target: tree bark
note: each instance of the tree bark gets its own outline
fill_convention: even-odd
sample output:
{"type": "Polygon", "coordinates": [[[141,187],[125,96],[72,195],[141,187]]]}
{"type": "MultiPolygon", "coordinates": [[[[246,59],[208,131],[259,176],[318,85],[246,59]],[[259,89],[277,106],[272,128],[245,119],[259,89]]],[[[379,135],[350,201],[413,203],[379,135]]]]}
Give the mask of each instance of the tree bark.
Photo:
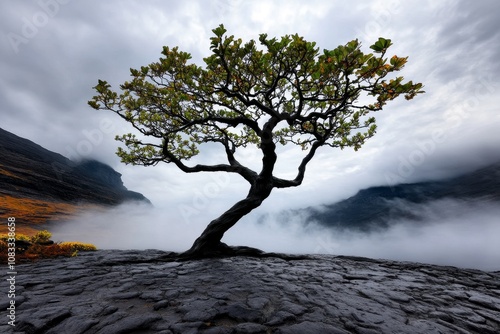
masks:
{"type": "Polygon", "coordinates": [[[263,201],[269,196],[273,188],[272,181],[273,180],[258,178],[251,188],[246,198],[238,202],[220,216],[212,221],[195,241],[189,250],[181,254],[181,257],[196,258],[209,257],[227,254],[231,252],[230,247],[221,242],[224,233],[238,222],[243,217],[254,209],[260,206],[263,201]]]}

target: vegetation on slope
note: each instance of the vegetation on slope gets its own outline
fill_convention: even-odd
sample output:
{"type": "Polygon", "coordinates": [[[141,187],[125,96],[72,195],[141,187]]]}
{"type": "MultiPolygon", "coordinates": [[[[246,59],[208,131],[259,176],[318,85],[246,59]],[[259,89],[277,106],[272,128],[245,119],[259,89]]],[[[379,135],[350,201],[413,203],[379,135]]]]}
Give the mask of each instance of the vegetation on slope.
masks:
{"type": "Polygon", "coordinates": [[[95,251],[97,248],[93,245],[88,243],[74,242],[62,242],[56,243],[50,240],[52,234],[46,230],[43,230],[32,236],[28,236],[24,234],[15,233],[7,234],[0,234],[0,261],[3,263],[7,263],[8,259],[12,254],[12,248],[10,244],[15,238],[15,261],[17,262],[30,261],[47,258],[56,258],[62,256],[66,257],[77,256],[79,251],[95,251]]]}

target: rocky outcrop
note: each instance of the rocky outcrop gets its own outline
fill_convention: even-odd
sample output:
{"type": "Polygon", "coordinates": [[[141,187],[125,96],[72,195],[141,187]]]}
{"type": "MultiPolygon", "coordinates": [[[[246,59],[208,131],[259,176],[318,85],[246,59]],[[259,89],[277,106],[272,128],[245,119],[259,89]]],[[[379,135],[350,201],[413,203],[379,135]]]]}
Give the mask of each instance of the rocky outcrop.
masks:
{"type": "MultiPolygon", "coordinates": [[[[121,174],[101,162],[91,160],[76,162],[70,160],[59,154],[50,151],[30,141],[0,129],[0,154],[2,158],[0,162],[0,220],[13,215],[27,227],[68,218],[75,214],[84,207],[117,205],[126,201],[138,201],[144,203],[151,203],[142,194],[128,190],[122,183],[121,174]]],[[[0,232],[4,232],[1,227],[0,232]]]]}
{"type": "Polygon", "coordinates": [[[128,200],[137,200],[149,202],[143,195],[135,192],[128,191],[121,180],[121,174],[115,171],[110,167],[97,161],[91,160],[76,162],[70,160],[59,154],[50,151],[26,139],[17,136],[0,128],[0,155],[3,159],[0,163],[0,194],[11,196],[70,202],[82,202],[112,205],[118,204],[128,200]]]}
{"type": "MultiPolygon", "coordinates": [[[[160,262],[156,260],[166,253],[159,251],[114,251],[108,250],[80,254],[79,257],[40,261],[16,266],[16,327],[8,326],[5,319],[0,326],[1,333],[183,333],[279,333],[283,334],[332,333],[500,333],[500,272],[489,272],[411,263],[376,260],[355,257],[311,256],[307,259],[285,261],[278,257],[257,258],[247,257],[217,258],[178,262],[160,262]]],[[[0,279],[0,290],[7,291],[9,282],[0,279]]],[[[3,298],[0,307],[4,310],[9,306],[8,301],[3,298]]]]}

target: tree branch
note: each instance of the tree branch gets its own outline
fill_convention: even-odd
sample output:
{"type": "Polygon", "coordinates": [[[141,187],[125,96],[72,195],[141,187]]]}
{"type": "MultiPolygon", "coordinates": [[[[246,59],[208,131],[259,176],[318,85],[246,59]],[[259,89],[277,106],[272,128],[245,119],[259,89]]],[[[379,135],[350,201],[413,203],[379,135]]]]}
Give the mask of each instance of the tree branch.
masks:
{"type": "Polygon", "coordinates": [[[168,143],[166,138],[165,141],[162,152],[164,156],[168,161],[173,163],[181,170],[186,173],[209,172],[223,172],[236,173],[240,175],[251,184],[257,179],[257,173],[246,167],[242,165],[234,159],[228,166],[228,164],[208,165],[198,164],[194,166],[187,166],[179,159],[167,149],[168,143]]]}
{"type": "Polygon", "coordinates": [[[306,156],[303,159],[301,163],[298,168],[298,172],[296,178],[292,180],[287,180],[275,177],[273,177],[273,183],[276,188],[282,188],[295,187],[301,185],[304,178],[305,173],[307,164],[311,161],[315,154],[317,149],[325,143],[319,141],[315,141],[312,145],[310,150],[306,156]]]}

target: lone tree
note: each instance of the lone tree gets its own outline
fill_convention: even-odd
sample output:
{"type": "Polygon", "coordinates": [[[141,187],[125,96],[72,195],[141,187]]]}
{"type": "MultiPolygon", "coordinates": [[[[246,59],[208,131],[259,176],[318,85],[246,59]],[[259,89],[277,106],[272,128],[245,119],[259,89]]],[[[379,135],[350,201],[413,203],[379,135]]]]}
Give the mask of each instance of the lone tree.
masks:
{"type": "Polygon", "coordinates": [[[423,92],[421,83],[405,82],[402,76],[385,79],[392,72],[400,71],[407,61],[407,57],[384,58],[392,40],[381,38],[371,47],[374,53],[363,53],[357,39],[331,50],[319,51],[314,42],[309,42],[297,35],[287,35],[278,40],[261,33],[258,44],[254,39],[246,43],[227,34],[224,25],[213,30],[214,35],[211,39],[211,55],[204,59],[204,67],[189,62],[191,55],[176,48],[164,47],[160,61],[130,71],[132,79],[120,85],[121,93],[114,92],[108,82],[100,80],[94,88],[98,93],[88,104],[94,108],[112,111],[131,124],[141,135],[125,134],[116,138],[125,144],[127,149],[118,148],[117,154],[125,164],[150,166],[163,162],[174,164],[185,173],[206,172],[237,173],[251,185],[248,195],[210,223],[184,256],[201,258],[230,250],[221,240],[225,232],[264,201],[275,188],[298,187],[303,181],[307,165],[321,146],[339,148],[352,147],[357,151],[376,131],[375,117],[367,117],[370,113],[381,110],[385,104],[402,94],[408,100],[423,92]],[[278,143],[282,145],[292,143],[301,147],[304,155],[294,179],[282,179],[273,175],[277,157],[276,148],[278,143]],[[228,159],[213,165],[204,164],[188,165],[187,161],[198,154],[200,146],[205,143],[218,143],[228,159]],[[236,151],[254,144],[262,154],[261,170],[255,171],[241,164],[236,157],[236,151]]]}

